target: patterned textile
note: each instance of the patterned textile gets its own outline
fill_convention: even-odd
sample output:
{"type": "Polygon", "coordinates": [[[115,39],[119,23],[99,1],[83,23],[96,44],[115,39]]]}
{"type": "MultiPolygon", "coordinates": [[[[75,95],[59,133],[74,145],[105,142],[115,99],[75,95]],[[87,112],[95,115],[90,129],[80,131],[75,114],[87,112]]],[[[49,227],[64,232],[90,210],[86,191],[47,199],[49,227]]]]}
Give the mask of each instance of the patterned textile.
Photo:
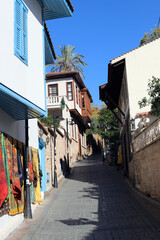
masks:
{"type": "Polygon", "coordinates": [[[4,215],[9,213],[9,200],[5,201],[2,205],[0,209],[0,217],[4,215]]]}
{"type": "MultiPolygon", "coordinates": [[[[17,194],[15,194],[15,190],[16,189],[17,189],[17,186],[20,187],[20,181],[18,182],[18,181],[16,178],[16,182],[12,185],[11,183],[12,192],[9,198],[9,209],[10,207],[9,215],[15,215],[24,211],[24,183],[22,180],[23,187],[22,185],[21,192],[21,199],[19,199],[17,198],[17,194]],[[16,187],[15,189],[15,187],[15,183],[16,185],[16,187]],[[14,188],[13,190],[13,186],[14,184],[14,188]],[[18,186],[17,183],[19,184],[18,186]]],[[[21,170],[23,173],[23,144],[19,142],[17,143],[19,144],[15,143],[18,142],[15,140],[12,141],[14,142],[13,149],[13,161],[11,161],[12,163],[15,162],[15,154],[17,150],[17,145],[18,145],[19,153],[19,160],[21,160],[21,164],[22,168],[21,170]],[[14,149],[15,147],[16,149],[14,149]]],[[[16,176],[17,174],[19,179],[19,172],[17,171],[18,169],[18,164],[15,163],[14,165],[13,163],[14,173],[16,172],[16,176]],[[16,168],[15,166],[16,164],[16,168]]],[[[15,179],[15,175],[14,177],[12,174],[13,178],[14,179],[15,179]]],[[[19,190],[18,189],[18,194],[19,194],[19,190]]],[[[16,177],[17,178],[17,175],[16,177]]]]}
{"type": "MultiPolygon", "coordinates": [[[[1,207],[8,195],[8,189],[6,176],[5,171],[3,160],[1,148],[1,144],[0,145],[0,207],[1,207]]],[[[0,135],[0,141],[1,139],[1,133],[0,135]]],[[[1,143],[1,140],[0,142],[1,143]]]]}
{"type": "Polygon", "coordinates": [[[18,169],[20,182],[21,188],[23,185],[24,175],[23,171],[22,162],[21,156],[23,156],[23,144],[19,142],[18,143],[17,158],[18,165],[18,169]]]}
{"type": "Polygon", "coordinates": [[[32,159],[33,158],[31,148],[29,148],[29,164],[28,162],[29,168],[29,178],[31,182],[34,180],[33,166],[32,159]]]}
{"type": "Polygon", "coordinates": [[[12,155],[12,138],[8,137],[6,137],[5,140],[6,147],[7,151],[8,163],[10,178],[10,179],[12,183],[12,171],[11,167],[12,155]]]}
{"type": "Polygon", "coordinates": [[[4,136],[2,132],[1,137],[1,146],[3,161],[6,175],[8,190],[8,198],[9,196],[9,195],[11,192],[10,175],[9,170],[8,159],[6,145],[5,137],[4,136]]]}
{"type": "Polygon", "coordinates": [[[32,159],[33,163],[33,171],[36,172],[37,180],[37,181],[36,187],[34,187],[36,202],[35,200],[34,204],[38,203],[41,204],[43,203],[41,196],[40,183],[39,169],[38,158],[38,150],[33,148],[32,147],[33,157],[33,161],[32,159]]]}
{"type": "Polygon", "coordinates": [[[21,200],[21,189],[19,177],[18,167],[17,158],[17,140],[13,139],[12,152],[12,166],[11,164],[12,168],[12,191],[14,195],[15,198],[19,200],[21,200]]]}
{"type": "MultiPolygon", "coordinates": [[[[29,177],[31,173],[32,175],[32,179],[35,179],[34,178],[32,164],[32,156],[33,158],[31,148],[29,148],[29,162],[30,164],[29,175],[29,177]],[[31,168],[32,170],[31,172],[30,170],[31,168]]],[[[32,181],[30,187],[30,195],[31,203],[34,203],[36,201],[34,188],[33,185],[33,180],[32,181]]],[[[30,180],[31,182],[31,177],[30,180]]]]}

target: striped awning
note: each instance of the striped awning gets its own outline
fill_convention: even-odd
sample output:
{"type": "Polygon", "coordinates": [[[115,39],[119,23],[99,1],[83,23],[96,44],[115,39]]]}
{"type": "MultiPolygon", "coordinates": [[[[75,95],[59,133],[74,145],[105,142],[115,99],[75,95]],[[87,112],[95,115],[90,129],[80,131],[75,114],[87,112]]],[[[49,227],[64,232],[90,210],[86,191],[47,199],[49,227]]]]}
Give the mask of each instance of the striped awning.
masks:
{"type": "Polygon", "coordinates": [[[48,20],[60,18],[72,16],[73,8],[73,7],[70,1],[68,0],[37,0],[40,4],[43,9],[43,18],[45,21],[48,20]]]}
{"type": "Polygon", "coordinates": [[[46,112],[42,109],[35,105],[31,102],[14,92],[13,91],[2,84],[0,84],[0,108],[4,111],[14,119],[17,120],[22,120],[36,118],[42,117],[46,116],[46,112]]]}

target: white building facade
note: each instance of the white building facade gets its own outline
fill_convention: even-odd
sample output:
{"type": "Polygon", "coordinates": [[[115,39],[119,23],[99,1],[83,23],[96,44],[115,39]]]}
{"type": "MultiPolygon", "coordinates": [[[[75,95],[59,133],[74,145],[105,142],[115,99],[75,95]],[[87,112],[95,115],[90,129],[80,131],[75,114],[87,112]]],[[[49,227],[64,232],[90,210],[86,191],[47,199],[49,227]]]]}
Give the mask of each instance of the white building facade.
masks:
{"type": "Polygon", "coordinates": [[[148,116],[151,122],[156,118],[149,117],[150,106],[140,109],[138,102],[144,97],[148,97],[147,92],[148,86],[148,80],[153,78],[152,77],[160,78],[160,63],[159,59],[160,49],[160,38],[130,51],[112,60],[108,66],[108,83],[100,87],[100,99],[106,103],[110,110],[114,110],[117,107],[119,111],[118,115],[120,131],[121,140],[123,157],[123,162],[126,172],[128,172],[128,162],[131,161],[132,156],[131,155],[130,143],[131,139],[130,130],[131,120],[135,122],[135,129],[139,126],[140,117],[148,116]]]}
{"type": "MultiPolygon", "coordinates": [[[[26,140],[26,121],[28,121],[27,129],[29,129],[29,146],[38,149],[39,147],[39,142],[37,124],[37,118],[47,116],[46,94],[45,71],[45,65],[53,64],[54,60],[54,51],[48,34],[47,33],[47,29],[44,21],[57,18],[68,17],[72,15],[73,9],[70,0],[61,0],[57,1],[53,0],[17,0],[9,1],[7,0],[2,3],[0,10],[1,40],[0,49],[1,55],[0,62],[1,68],[0,91],[0,131],[8,136],[25,144],[26,140]]],[[[2,239],[6,236],[16,227],[19,222],[23,220],[23,214],[13,217],[6,215],[0,217],[0,239],[2,239]]]]}
{"type": "MultiPolygon", "coordinates": [[[[53,116],[54,112],[56,116],[61,116],[64,120],[61,121],[60,124],[68,133],[69,137],[75,142],[77,143],[77,155],[80,159],[86,152],[82,151],[82,146],[85,146],[86,150],[86,136],[85,132],[89,125],[91,121],[91,106],[92,98],[88,90],[84,84],[78,72],[70,71],[71,72],[49,73],[46,74],[46,91],[47,101],[48,115],[53,116]],[[64,107],[63,105],[64,102],[64,107]]],[[[72,147],[70,147],[71,156],[72,154],[72,147]]]]}

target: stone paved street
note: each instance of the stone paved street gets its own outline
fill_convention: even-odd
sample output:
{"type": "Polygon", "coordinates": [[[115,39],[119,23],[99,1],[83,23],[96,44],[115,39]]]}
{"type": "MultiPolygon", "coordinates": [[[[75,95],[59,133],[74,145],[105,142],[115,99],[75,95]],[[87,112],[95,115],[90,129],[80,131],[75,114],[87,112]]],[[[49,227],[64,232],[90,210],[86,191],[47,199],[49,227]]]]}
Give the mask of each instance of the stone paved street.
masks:
{"type": "Polygon", "coordinates": [[[158,206],[152,204],[143,197],[133,191],[126,182],[120,171],[118,171],[113,167],[105,165],[102,161],[100,155],[95,155],[95,156],[76,163],[69,178],[64,180],[60,187],[49,196],[48,202],[37,208],[39,209],[35,215],[33,220],[27,220],[13,233],[6,239],[41,240],[120,240],[160,240],[160,210],[158,206]]]}

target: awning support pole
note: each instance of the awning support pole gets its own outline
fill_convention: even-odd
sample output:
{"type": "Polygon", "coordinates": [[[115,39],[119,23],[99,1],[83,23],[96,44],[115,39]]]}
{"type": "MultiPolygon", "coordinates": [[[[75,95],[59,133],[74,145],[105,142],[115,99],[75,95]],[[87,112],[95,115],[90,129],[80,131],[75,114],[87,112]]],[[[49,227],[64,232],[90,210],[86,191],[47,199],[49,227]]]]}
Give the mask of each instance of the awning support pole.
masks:
{"type": "Polygon", "coordinates": [[[25,173],[25,184],[26,196],[26,200],[25,198],[26,202],[25,211],[24,217],[30,219],[32,219],[31,203],[30,196],[30,192],[29,175],[29,145],[28,141],[29,143],[29,139],[28,135],[29,137],[28,131],[29,127],[28,126],[28,119],[26,119],[25,122],[25,143],[26,147],[25,156],[25,169],[26,167],[25,171],[26,175],[25,173]]]}

